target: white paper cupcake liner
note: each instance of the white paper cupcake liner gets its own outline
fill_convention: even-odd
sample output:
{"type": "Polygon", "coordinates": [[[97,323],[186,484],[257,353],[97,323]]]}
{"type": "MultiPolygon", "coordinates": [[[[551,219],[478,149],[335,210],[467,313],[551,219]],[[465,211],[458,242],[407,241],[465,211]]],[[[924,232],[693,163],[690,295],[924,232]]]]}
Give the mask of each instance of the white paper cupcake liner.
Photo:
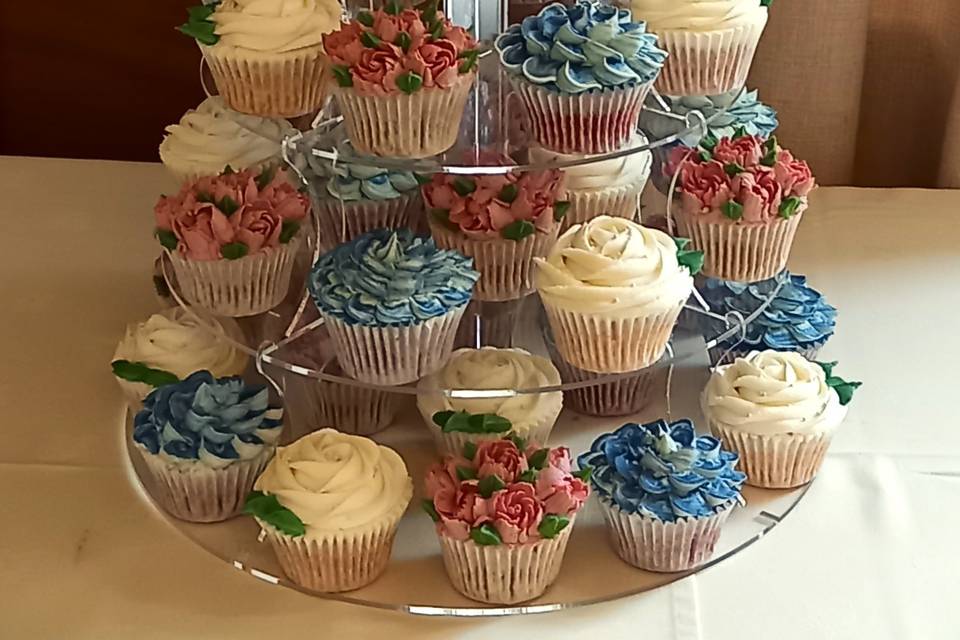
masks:
{"type": "Polygon", "coordinates": [[[390,425],[397,413],[402,397],[398,394],[380,390],[321,380],[309,382],[312,392],[309,397],[314,418],[312,426],[316,428],[331,427],[343,433],[367,436],[377,433],[390,425]]]}
{"type": "MultiPolygon", "coordinates": [[[[746,357],[750,352],[767,348],[761,345],[742,347],[738,346],[729,350],[721,345],[710,349],[709,353],[712,366],[733,363],[737,358],[746,357]]],[[[817,358],[821,348],[826,343],[826,339],[820,341],[814,346],[804,349],[789,350],[802,354],[807,360],[813,361],[817,358]]]]}
{"type": "Polygon", "coordinates": [[[568,311],[552,305],[544,301],[544,305],[558,352],[569,364],[589,372],[602,373],[622,373],[638,371],[655,363],[663,355],[684,301],[663,314],[636,318],[611,318],[568,311]]]}
{"type": "Polygon", "coordinates": [[[429,88],[419,90],[409,95],[400,93],[383,96],[366,96],[357,94],[353,89],[340,87],[331,80],[331,91],[339,105],[352,146],[360,153],[395,157],[422,158],[442,153],[455,144],[466,104],[476,73],[460,75],[457,83],[449,89],[429,88]]]}
{"type": "Polygon", "coordinates": [[[452,352],[455,335],[466,304],[449,311],[445,314],[411,326],[397,327],[370,327],[348,324],[330,315],[323,314],[324,320],[334,344],[339,365],[347,375],[363,382],[385,385],[397,385],[412,382],[442,367],[452,352]]]}
{"type": "Polygon", "coordinates": [[[624,146],[636,131],[641,108],[652,83],[580,94],[563,94],[540,87],[515,76],[510,76],[510,82],[521,101],[527,114],[534,138],[544,147],[558,152],[593,154],[612,152],[624,146]]]}
{"type": "Polygon", "coordinates": [[[207,46],[200,44],[200,49],[213,77],[218,91],[228,106],[236,111],[267,117],[292,117],[314,112],[322,106],[326,93],[322,47],[318,46],[305,48],[280,54],[244,53],[235,48],[223,46],[207,46]]]}
{"type": "Polygon", "coordinates": [[[783,489],[801,486],[809,482],[816,476],[832,439],[832,435],[824,434],[801,435],[797,434],[783,434],[767,436],[746,433],[710,420],[710,427],[714,434],[723,441],[724,446],[740,455],[739,469],[747,474],[747,485],[772,489],[783,489]]]}
{"type": "Polygon", "coordinates": [[[787,219],[779,218],[766,224],[737,224],[733,222],[706,222],[679,210],[676,215],[681,236],[690,238],[692,249],[703,251],[705,260],[702,271],[704,275],[721,279],[745,282],[755,282],[773,277],[785,268],[797,228],[802,218],[802,212],[787,219]]]}
{"type": "Polygon", "coordinates": [[[155,455],[136,445],[153,481],[153,497],[166,512],[181,520],[201,523],[222,521],[237,515],[242,511],[247,494],[251,491],[255,481],[273,456],[275,449],[267,445],[258,456],[249,460],[239,460],[222,469],[214,469],[201,463],[176,465],[163,460],[159,455],[155,455]]]}
{"type": "Polygon", "coordinates": [[[572,517],[569,525],[553,538],[528,544],[481,546],[471,540],[459,541],[439,534],[444,566],[453,587],[464,596],[477,601],[490,604],[515,604],[529,601],[542,595],[558,576],[574,521],[572,517]]]}
{"type": "Polygon", "coordinates": [[[443,249],[454,250],[463,255],[473,258],[473,268],[481,274],[474,288],[474,300],[497,302],[517,299],[535,291],[533,257],[545,257],[557,239],[559,226],[554,224],[549,232],[536,232],[518,241],[498,237],[479,239],[472,238],[458,231],[454,231],[430,220],[430,232],[437,246],[443,249]]]}
{"type": "Polygon", "coordinates": [[[761,34],[766,24],[766,11],[762,21],[722,30],[699,32],[684,30],[657,30],[658,46],[668,51],[668,57],[656,81],[657,90],[663,94],[675,96],[698,95],[717,95],[744,87],[761,34]]]}
{"type": "Polygon", "coordinates": [[[657,572],[678,572],[695,568],[709,560],[713,554],[723,526],[734,507],[729,507],[712,516],[701,518],[687,518],[669,522],[641,515],[625,513],[609,501],[601,499],[600,503],[607,529],[609,539],[614,550],[623,561],[637,568],[657,572]]]}
{"type": "Polygon", "coordinates": [[[298,237],[294,237],[290,242],[234,260],[223,259],[206,261],[184,258],[176,250],[167,252],[173,266],[180,289],[180,295],[189,303],[220,315],[235,317],[242,317],[260,314],[278,306],[287,295],[293,266],[300,243],[298,237]]]}
{"type": "Polygon", "coordinates": [[[381,521],[356,530],[332,532],[315,538],[292,537],[257,519],[271,545],[284,572],[288,578],[301,587],[314,592],[333,593],[354,590],[374,582],[385,570],[389,562],[395,533],[401,517],[406,508],[406,502],[402,508],[381,521]]]}
{"type": "Polygon", "coordinates": [[[330,198],[322,198],[315,201],[318,224],[321,236],[320,245],[322,251],[329,251],[341,243],[348,242],[363,234],[376,229],[398,229],[412,227],[412,212],[421,202],[417,191],[412,194],[403,194],[398,198],[383,200],[342,201],[330,198]]]}
{"type": "MultiPolygon", "coordinates": [[[[659,369],[650,367],[611,381],[564,391],[565,405],[580,414],[599,417],[607,417],[624,416],[638,413],[649,404],[655,384],[659,377],[659,369]]],[[[557,353],[553,360],[559,371],[564,382],[578,382],[598,379],[604,375],[582,370],[569,364],[557,353]]]]}
{"type": "Polygon", "coordinates": [[[510,301],[500,303],[482,302],[473,300],[468,306],[458,328],[455,343],[456,348],[464,347],[493,346],[508,348],[512,346],[518,320],[518,309],[523,305],[510,301]]]}
{"type": "Polygon", "coordinates": [[[569,201],[571,205],[561,224],[561,232],[575,224],[582,224],[600,215],[606,215],[636,220],[638,208],[638,198],[647,182],[645,178],[633,184],[601,189],[577,190],[567,190],[563,198],[569,201]]]}

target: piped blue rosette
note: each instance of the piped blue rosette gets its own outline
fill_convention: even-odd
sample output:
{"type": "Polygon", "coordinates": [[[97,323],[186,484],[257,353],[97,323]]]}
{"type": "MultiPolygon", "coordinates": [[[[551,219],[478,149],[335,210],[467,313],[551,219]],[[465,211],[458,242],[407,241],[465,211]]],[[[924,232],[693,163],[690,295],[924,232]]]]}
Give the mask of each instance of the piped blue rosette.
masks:
{"type": "Polygon", "coordinates": [[[143,408],[134,418],[133,440],[147,453],[161,458],[177,466],[197,464],[215,470],[224,469],[238,462],[255,459],[266,450],[272,451],[281,433],[283,409],[269,404],[268,388],[261,385],[248,385],[239,377],[216,378],[208,371],[197,371],[182,381],[158,387],[146,397],[143,408]]]}
{"type": "Polygon", "coordinates": [[[820,349],[835,332],[837,310],[827,302],[822,294],[808,285],[805,276],[785,272],[774,278],[756,283],[744,283],[708,278],[700,290],[712,312],[723,315],[736,311],[744,317],[750,316],[763,306],[776,289],[780,278],[785,280],[776,295],[754,321],[747,325],[745,338],[741,342],[739,335],[728,340],[711,351],[716,365],[724,353],[729,353],[723,361],[731,361],[752,351],[769,349],[802,353],[807,359],[813,360],[820,349]]]}
{"type": "Polygon", "coordinates": [[[592,468],[591,483],[595,492],[606,506],[628,514],[667,523],[711,517],[744,502],[740,490],[747,476],[735,468],[739,460],[738,454],[722,449],[719,439],[709,435],[697,435],[691,420],[684,419],[671,423],[661,420],[645,424],[627,423],[614,432],[599,437],[587,452],[578,457],[579,468],[592,468]]]}
{"type": "Polygon", "coordinates": [[[334,174],[326,183],[327,195],[331,198],[348,202],[367,200],[379,201],[396,199],[411,193],[415,194],[420,185],[414,173],[391,171],[375,167],[338,165],[334,169],[334,174]]]}

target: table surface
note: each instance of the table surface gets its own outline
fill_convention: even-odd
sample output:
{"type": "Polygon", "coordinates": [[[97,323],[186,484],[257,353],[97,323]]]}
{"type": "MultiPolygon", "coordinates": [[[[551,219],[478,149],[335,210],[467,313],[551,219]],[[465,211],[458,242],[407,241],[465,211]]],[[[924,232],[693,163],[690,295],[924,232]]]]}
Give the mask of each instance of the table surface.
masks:
{"type": "Polygon", "coordinates": [[[319,600],[252,579],[194,545],[143,504],[128,474],[120,429],[122,401],[107,365],[126,323],[146,317],[157,308],[149,285],[156,245],[149,232],[155,198],[176,186],[157,164],[0,157],[7,239],[0,280],[6,308],[1,320],[6,352],[0,364],[0,416],[4,437],[0,452],[0,483],[5,489],[6,522],[0,530],[0,638],[261,638],[266,635],[349,634],[353,637],[486,638],[498,633],[549,632],[552,638],[579,638],[588,632],[659,639],[793,638],[957,639],[960,615],[956,602],[960,561],[952,534],[960,528],[960,431],[950,421],[960,343],[951,315],[960,310],[956,284],[960,277],[960,191],[818,189],[792,249],[791,269],[807,276],[840,311],[837,333],[823,355],[840,360],[844,375],[865,380],[818,479],[789,518],[758,543],[721,565],[660,590],[613,603],[559,613],[487,620],[428,619],[319,600]]]}

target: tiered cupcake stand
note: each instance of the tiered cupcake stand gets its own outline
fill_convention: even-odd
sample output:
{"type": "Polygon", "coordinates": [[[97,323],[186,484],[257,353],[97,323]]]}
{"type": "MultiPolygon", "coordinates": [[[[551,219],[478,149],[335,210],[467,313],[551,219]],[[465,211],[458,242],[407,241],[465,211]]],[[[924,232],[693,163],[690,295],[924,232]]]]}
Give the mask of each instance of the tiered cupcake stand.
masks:
{"type": "MultiPolygon", "coordinates": [[[[540,598],[517,606],[488,606],[468,600],[455,591],[446,578],[432,522],[419,508],[425,469],[437,458],[436,446],[415,407],[416,394],[445,394],[452,397],[502,398],[560,390],[565,392],[565,406],[549,443],[569,447],[574,456],[588,449],[594,438],[627,422],[688,417],[701,424],[698,398],[709,373],[708,351],[737,338],[764,308],[747,317],[716,315],[695,296],[690,299],[661,362],[643,371],[625,374],[600,374],[588,379],[564,379],[561,386],[498,390],[418,388],[416,384],[388,387],[358,382],[340,374],[323,325],[304,286],[306,272],[319,253],[319,234],[312,230],[302,248],[290,293],[284,303],[265,314],[240,319],[246,340],[218,334],[254,358],[250,374],[267,378],[283,396],[290,419],[284,442],[327,424],[317,400],[320,385],[328,395],[340,393],[389,406],[388,413],[396,412],[389,426],[371,436],[401,453],[418,490],[400,525],[388,571],[370,586],[348,593],[315,596],[366,606],[435,616],[491,616],[552,611],[618,599],[658,588],[731,558],[775,527],[802,498],[807,488],[779,491],[744,487],[745,506],[736,509],[725,526],[711,560],[691,571],[661,574],[637,570],[620,561],[608,545],[599,507],[592,500],[578,518],[558,581],[540,598]],[[571,411],[570,395],[603,385],[624,385],[641,377],[650,386],[648,403],[633,414],[611,417],[588,417],[571,411]]],[[[700,113],[687,114],[682,133],[639,147],[577,162],[525,165],[527,142],[520,114],[493,55],[484,55],[456,146],[439,156],[419,160],[356,156],[332,103],[313,118],[309,129],[284,141],[284,159],[315,199],[324,194],[318,178],[336,164],[375,167],[426,174],[444,173],[468,175],[567,167],[663,148],[682,136],[704,130],[709,123],[700,113]],[[484,165],[480,149],[504,152],[519,163],[512,166],[484,165]]],[[[515,347],[556,359],[550,348],[549,329],[536,293],[509,303],[473,303],[462,323],[456,346],[515,347]]],[[[220,559],[260,580],[292,589],[300,589],[284,576],[268,543],[258,539],[259,527],[252,518],[242,516],[216,524],[194,524],[177,520],[155,507],[179,532],[220,559]]],[[[161,266],[173,300],[203,323],[209,316],[185,303],[168,261],[161,266]]],[[[154,489],[131,443],[129,418],[126,426],[131,465],[150,505],[154,489]]],[[[648,223],[648,210],[638,207],[638,216],[648,223]]],[[[474,20],[474,31],[481,37],[488,34],[474,20]]],[[[660,110],[654,95],[651,108],[660,110]]]]}

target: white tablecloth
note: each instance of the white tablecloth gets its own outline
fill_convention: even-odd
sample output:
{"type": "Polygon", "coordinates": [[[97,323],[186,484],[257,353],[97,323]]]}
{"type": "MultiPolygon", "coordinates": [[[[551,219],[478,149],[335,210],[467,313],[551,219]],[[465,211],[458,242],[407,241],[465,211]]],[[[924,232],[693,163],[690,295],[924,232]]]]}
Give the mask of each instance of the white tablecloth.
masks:
{"type": "Polygon", "coordinates": [[[152,206],[158,194],[176,187],[157,164],[0,158],[5,230],[0,279],[4,355],[0,363],[0,475],[5,513],[0,539],[0,638],[180,638],[347,637],[490,638],[502,633],[544,634],[557,639],[596,635],[678,640],[869,638],[873,640],[960,638],[960,560],[954,535],[960,528],[960,431],[950,410],[960,391],[957,367],[960,345],[954,314],[960,313],[960,191],[819,189],[801,227],[790,264],[840,308],[839,327],[823,355],[840,360],[843,374],[864,381],[817,481],[797,508],[765,538],[719,566],[661,590],[609,604],[545,615],[486,620],[428,619],[322,601],[254,580],[195,546],[142,504],[127,474],[119,428],[121,400],[107,365],[125,324],[155,310],[149,285],[155,242],[151,237],[152,206]]]}

